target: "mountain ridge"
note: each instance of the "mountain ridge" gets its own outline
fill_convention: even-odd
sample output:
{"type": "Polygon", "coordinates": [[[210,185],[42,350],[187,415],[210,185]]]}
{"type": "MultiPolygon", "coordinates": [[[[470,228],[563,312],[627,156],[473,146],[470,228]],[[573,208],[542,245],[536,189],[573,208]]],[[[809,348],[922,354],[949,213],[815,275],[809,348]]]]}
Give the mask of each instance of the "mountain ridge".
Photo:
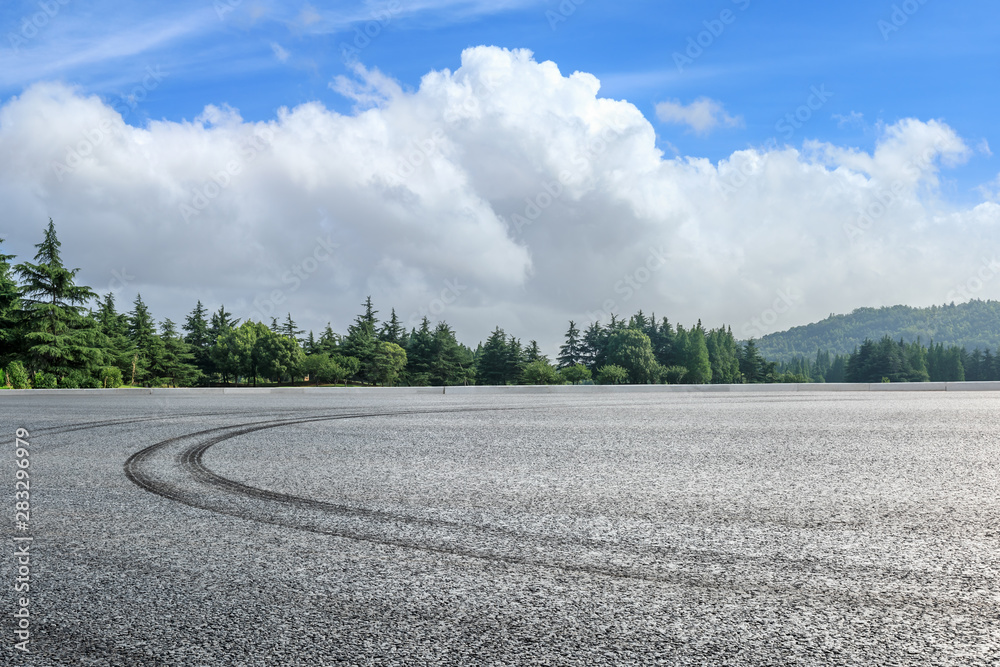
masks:
{"type": "Polygon", "coordinates": [[[848,314],[833,314],[820,321],[765,335],[756,341],[760,354],[771,361],[790,361],[798,357],[812,358],[819,349],[833,354],[849,354],[867,338],[877,341],[888,334],[892,339],[912,342],[918,339],[925,345],[932,340],[946,346],[957,345],[971,352],[975,349],[996,351],[1000,346],[1000,301],[975,299],[957,305],[953,303],[922,308],[902,305],[858,308],[848,314]]]}

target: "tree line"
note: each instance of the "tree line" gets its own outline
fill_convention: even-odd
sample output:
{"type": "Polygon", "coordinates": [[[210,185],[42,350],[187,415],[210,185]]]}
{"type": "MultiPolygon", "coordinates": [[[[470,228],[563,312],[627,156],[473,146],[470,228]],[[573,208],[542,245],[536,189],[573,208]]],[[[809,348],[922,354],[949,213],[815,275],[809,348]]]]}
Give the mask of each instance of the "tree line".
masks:
{"type": "Polygon", "coordinates": [[[518,384],[639,384],[660,383],[719,384],[793,382],[855,382],[1000,379],[1000,364],[990,351],[967,353],[961,347],[895,342],[887,337],[877,343],[867,340],[849,356],[818,352],[814,361],[801,357],[780,364],[763,358],[754,340],[737,341],[729,327],[705,330],[700,321],[690,328],[638,312],[627,320],[612,315],[609,323],[593,322],[582,330],[571,320],[556,360],[549,360],[533,339],[526,344],[498,327],[475,350],[459,342],[447,322],[431,323],[427,317],[407,332],[393,309],[383,322],[369,297],[345,334],[334,332],[329,323],[319,335],[299,329],[289,312],[283,321],[240,321],[222,306],[211,312],[199,301],[180,326],[167,318],[157,323],[139,294],[127,312],[120,312],[112,292],[100,297],[89,287],[75,284],[78,270],[64,267],[54,225],[51,218],[33,261],[11,265],[14,256],[0,254],[0,363],[5,387],[65,388],[283,383],[395,385],[518,384]]]}
{"type": "Polygon", "coordinates": [[[831,355],[828,351],[818,351],[814,359],[800,357],[777,365],[781,372],[799,382],[853,382],[862,383],[895,382],[923,382],[1000,381],[1000,357],[989,350],[976,348],[970,353],[963,347],[930,341],[926,347],[919,340],[907,342],[901,338],[897,341],[885,335],[878,342],[866,338],[852,353],[831,355]]]}

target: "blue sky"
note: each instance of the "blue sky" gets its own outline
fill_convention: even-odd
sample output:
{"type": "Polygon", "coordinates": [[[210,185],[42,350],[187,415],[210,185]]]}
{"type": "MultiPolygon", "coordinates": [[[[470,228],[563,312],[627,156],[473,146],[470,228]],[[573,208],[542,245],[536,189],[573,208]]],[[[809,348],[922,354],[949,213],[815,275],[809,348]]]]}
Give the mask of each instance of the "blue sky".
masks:
{"type": "MultiPolygon", "coordinates": [[[[640,112],[656,134],[651,141],[664,160],[726,162],[739,151],[776,151],[786,144],[806,154],[813,142],[873,155],[890,128],[907,119],[941,123],[963,141],[966,154],[934,173],[933,192],[920,195],[941,216],[972,208],[996,196],[1000,167],[990,148],[1000,146],[996,120],[1000,89],[1000,7],[987,1],[943,1],[802,3],[786,1],[634,2],[498,0],[393,0],[386,2],[290,3],[247,0],[203,0],[132,4],[94,0],[13,1],[0,5],[0,102],[7,104],[42,81],[67,83],[78,98],[96,95],[131,127],[148,129],[150,121],[195,122],[208,105],[236,108],[245,124],[275,122],[279,110],[318,101],[332,113],[354,118],[372,105],[337,92],[336,77],[361,78],[351,59],[396,81],[405,95],[415,95],[428,72],[460,69],[464,49],[481,45],[532,51],[536,62],[553,61],[565,78],[577,71],[593,74],[602,83],[598,97],[627,101],[640,112]],[[344,56],[344,46],[358,47],[350,58],[344,56]]],[[[782,323],[789,326],[842,305],[818,303],[782,323]]],[[[477,306],[488,310],[499,302],[480,293],[477,306]]],[[[873,305],[880,297],[866,293],[856,305],[873,305]]],[[[534,258],[546,251],[528,243],[534,258]]],[[[781,273],[771,265],[756,275],[781,273]]],[[[885,301],[907,297],[886,291],[885,301]]],[[[765,305],[772,290],[761,288],[765,305]]],[[[503,205],[491,200],[498,217],[503,205]]],[[[939,290],[925,300],[936,303],[939,290]]]]}
{"type": "MultiPolygon", "coordinates": [[[[5,28],[4,46],[17,45],[19,54],[3,53],[2,95],[6,98],[39,79],[60,79],[111,100],[130,93],[152,66],[166,77],[125,120],[138,125],[150,118],[193,119],[208,104],[231,104],[248,120],[272,119],[279,107],[320,100],[329,108],[348,112],[352,105],[328,86],[333,77],[346,73],[342,46],[362,45],[357,58],[413,88],[430,69],[457,68],[461,51],[468,46],[487,45],[531,49],[539,60],[552,60],[567,74],[578,69],[595,74],[602,82],[602,95],[632,102],[653,120],[655,104],[669,98],[686,104],[703,95],[718,101],[743,124],[701,137],[665,123],[656,124],[665,150],[719,159],[738,149],[786,137],[774,125],[806,101],[812,86],[826,86],[834,97],[793,136],[796,143],[806,136],[869,148],[874,144],[873,125],[909,117],[945,120],[965,137],[997,142],[996,110],[1000,96],[1000,7],[988,1],[862,2],[811,3],[750,0],[703,2],[498,1],[340,2],[334,4],[205,0],[129,5],[111,1],[51,0],[46,18],[38,1],[16,0],[0,7],[0,22],[5,28]],[[714,25],[723,29],[693,62],[678,68],[674,58],[714,25]],[[732,13],[732,23],[716,23],[724,10],[732,13]],[[376,35],[368,41],[358,35],[366,29],[376,35]]],[[[956,198],[998,170],[985,157],[956,172],[956,198]]]]}

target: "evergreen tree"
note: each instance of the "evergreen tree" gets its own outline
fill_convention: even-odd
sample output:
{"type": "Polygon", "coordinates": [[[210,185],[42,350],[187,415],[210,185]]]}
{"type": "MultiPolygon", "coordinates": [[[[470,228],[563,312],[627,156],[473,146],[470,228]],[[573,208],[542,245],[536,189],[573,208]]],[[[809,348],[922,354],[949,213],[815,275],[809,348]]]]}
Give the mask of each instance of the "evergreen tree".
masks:
{"type": "Polygon", "coordinates": [[[583,335],[581,350],[581,363],[583,363],[594,373],[598,367],[605,365],[607,352],[607,344],[609,335],[609,331],[604,329],[599,322],[595,321],[586,329],[583,335]]]}
{"type": "Polygon", "coordinates": [[[76,286],[75,279],[79,269],[70,270],[64,267],[59,252],[60,246],[51,217],[43,241],[35,246],[38,250],[34,263],[25,262],[13,267],[22,282],[22,293],[16,315],[17,324],[23,333],[24,352],[34,369],[62,377],[74,370],[86,371],[98,367],[102,360],[102,353],[94,344],[95,326],[93,320],[83,315],[84,305],[97,296],[88,286],[76,286]]]}
{"type": "Polygon", "coordinates": [[[211,349],[214,343],[208,321],[206,317],[207,311],[199,299],[195,308],[187,317],[182,328],[187,332],[183,339],[189,345],[194,356],[194,363],[203,376],[211,376],[215,372],[211,357],[211,349]]]}
{"type": "Polygon", "coordinates": [[[382,328],[379,333],[379,340],[400,345],[405,347],[405,331],[393,307],[391,311],[390,321],[384,323],[382,328]]]}
{"type": "Polygon", "coordinates": [[[739,362],[740,370],[745,382],[750,383],[758,383],[766,381],[767,373],[767,362],[763,359],[758,351],[755,341],[751,338],[745,342],[739,362]]]}
{"type": "MultiPolygon", "coordinates": [[[[20,306],[20,289],[12,275],[12,268],[9,262],[15,256],[0,253],[0,366],[5,367],[13,358],[16,352],[17,335],[16,324],[16,314],[20,306]]],[[[0,245],[4,240],[0,238],[0,245]]]]}
{"type": "Polygon", "coordinates": [[[429,370],[431,385],[444,385],[463,384],[469,380],[469,371],[472,365],[471,355],[457,341],[453,330],[444,322],[440,322],[435,328],[431,342],[429,370]]]}
{"type": "Polygon", "coordinates": [[[711,383],[713,374],[706,341],[705,332],[699,319],[697,326],[688,333],[685,348],[685,361],[684,366],[687,370],[683,380],[690,384],[706,384],[711,383]]]}
{"type": "Polygon", "coordinates": [[[483,345],[477,359],[477,377],[480,383],[490,385],[501,385],[507,383],[508,373],[508,362],[510,353],[505,332],[498,326],[483,345]]]}
{"type": "Polygon", "coordinates": [[[175,323],[168,318],[162,322],[161,327],[160,339],[162,343],[162,351],[156,362],[156,367],[152,369],[152,375],[165,380],[170,386],[190,386],[199,380],[201,372],[194,363],[195,355],[190,344],[178,333],[175,323]]]}
{"type": "Polygon", "coordinates": [[[435,336],[431,332],[429,319],[424,316],[419,329],[413,329],[409,335],[406,349],[408,362],[406,370],[408,382],[412,385],[421,386],[431,384],[431,370],[435,355],[435,336]]]}
{"type": "Polygon", "coordinates": [[[325,353],[333,355],[338,353],[342,342],[341,336],[333,331],[329,321],[324,330],[320,336],[317,344],[317,348],[319,352],[325,353]]]}
{"type": "Polygon", "coordinates": [[[741,381],[739,366],[738,344],[732,334],[731,329],[720,328],[709,332],[705,338],[711,369],[711,383],[716,384],[735,384],[741,381]]]}
{"type": "Polygon", "coordinates": [[[560,348],[559,354],[557,358],[558,363],[557,365],[559,369],[574,366],[583,362],[582,347],[582,342],[580,338],[580,331],[578,330],[574,321],[570,320],[569,324],[569,328],[565,336],[566,341],[560,348]]]}
{"type": "Polygon", "coordinates": [[[527,348],[525,348],[523,360],[525,364],[532,363],[538,361],[544,361],[548,364],[548,358],[542,354],[539,345],[536,340],[530,340],[527,348]]]}
{"type": "Polygon", "coordinates": [[[357,358],[360,364],[359,376],[362,381],[370,383],[375,383],[375,355],[377,350],[376,323],[375,315],[377,311],[373,310],[370,296],[364,304],[365,312],[357,317],[354,324],[349,327],[347,336],[343,339],[342,348],[343,354],[357,358]]]}
{"type": "Polygon", "coordinates": [[[307,338],[303,346],[303,350],[306,355],[310,355],[314,354],[318,352],[318,345],[312,330],[310,330],[308,334],[307,338]]]}
{"type": "Polygon", "coordinates": [[[139,294],[133,303],[133,309],[128,315],[128,337],[134,349],[132,363],[132,367],[126,377],[130,384],[152,382],[158,377],[155,373],[163,367],[164,342],[157,334],[152,316],[139,294]]]}
{"type": "Polygon", "coordinates": [[[292,319],[290,313],[288,313],[285,321],[280,328],[280,333],[287,338],[299,342],[299,338],[305,331],[297,329],[297,325],[292,319]]]}
{"type": "Polygon", "coordinates": [[[100,347],[104,353],[104,365],[118,368],[123,378],[129,376],[135,351],[135,347],[128,337],[128,319],[126,315],[117,312],[114,295],[108,291],[100,304],[97,312],[94,316],[100,335],[100,347]]]}

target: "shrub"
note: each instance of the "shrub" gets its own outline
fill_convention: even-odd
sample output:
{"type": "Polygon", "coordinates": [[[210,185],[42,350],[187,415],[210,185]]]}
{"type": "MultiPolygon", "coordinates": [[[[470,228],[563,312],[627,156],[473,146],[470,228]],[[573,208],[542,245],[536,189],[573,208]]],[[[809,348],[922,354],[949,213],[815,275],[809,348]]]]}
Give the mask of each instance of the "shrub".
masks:
{"type": "Polygon", "coordinates": [[[123,382],[122,377],[122,373],[120,368],[111,366],[112,367],[102,367],[99,372],[99,376],[100,386],[107,388],[117,388],[122,386],[123,382]]]}
{"type": "Polygon", "coordinates": [[[36,372],[32,382],[35,389],[53,389],[57,387],[57,380],[55,376],[49,373],[36,372]]]}
{"type": "Polygon", "coordinates": [[[597,369],[597,383],[605,385],[615,385],[627,383],[628,373],[625,368],[614,364],[609,364],[597,369]]]}
{"type": "Polygon", "coordinates": [[[30,378],[20,361],[13,361],[8,364],[5,373],[6,384],[15,389],[27,389],[31,387],[30,378]]]}

